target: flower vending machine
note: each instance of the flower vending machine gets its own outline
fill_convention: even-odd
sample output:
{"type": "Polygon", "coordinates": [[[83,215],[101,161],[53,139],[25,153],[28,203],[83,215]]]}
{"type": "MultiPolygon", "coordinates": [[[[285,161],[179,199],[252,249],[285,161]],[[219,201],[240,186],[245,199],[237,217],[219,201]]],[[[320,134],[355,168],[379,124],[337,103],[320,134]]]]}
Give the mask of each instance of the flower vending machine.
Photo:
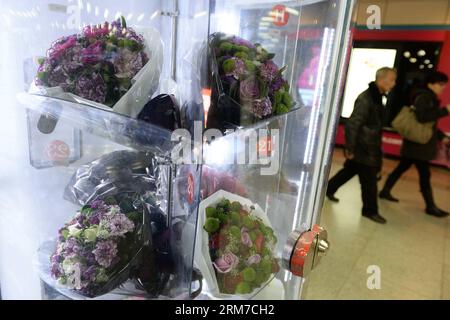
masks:
{"type": "Polygon", "coordinates": [[[331,143],[337,119],[341,77],[347,50],[349,24],[352,1],[245,1],[241,0],[161,1],[88,1],[84,0],[11,2],[2,0],[1,39],[2,52],[0,90],[5,112],[2,121],[2,150],[0,175],[6,183],[2,184],[0,215],[0,290],[3,299],[298,299],[303,289],[302,283],[328,249],[327,232],[317,225],[323,194],[324,181],[329,170],[331,143]]]}

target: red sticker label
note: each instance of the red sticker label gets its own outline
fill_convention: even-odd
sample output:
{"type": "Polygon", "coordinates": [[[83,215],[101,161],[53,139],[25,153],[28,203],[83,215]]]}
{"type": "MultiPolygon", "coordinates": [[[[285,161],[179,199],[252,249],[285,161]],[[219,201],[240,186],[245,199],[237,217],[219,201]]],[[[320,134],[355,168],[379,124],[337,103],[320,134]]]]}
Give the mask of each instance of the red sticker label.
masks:
{"type": "Polygon", "coordinates": [[[281,27],[287,25],[290,16],[286,9],[286,6],[282,5],[277,5],[272,8],[271,15],[273,18],[273,24],[276,26],[281,27]]]}
{"type": "Polygon", "coordinates": [[[258,153],[260,157],[268,157],[271,155],[272,151],[272,141],[271,136],[268,136],[264,137],[260,137],[258,143],[258,153]]]}
{"type": "Polygon", "coordinates": [[[45,154],[49,160],[54,161],[63,161],[68,159],[70,155],[70,148],[65,142],[58,140],[54,140],[48,144],[45,150],[45,154]]]}
{"type": "Polygon", "coordinates": [[[190,174],[188,178],[188,203],[191,204],[192,204],[194,197],[194,178],[192,174],[190,174]]]}

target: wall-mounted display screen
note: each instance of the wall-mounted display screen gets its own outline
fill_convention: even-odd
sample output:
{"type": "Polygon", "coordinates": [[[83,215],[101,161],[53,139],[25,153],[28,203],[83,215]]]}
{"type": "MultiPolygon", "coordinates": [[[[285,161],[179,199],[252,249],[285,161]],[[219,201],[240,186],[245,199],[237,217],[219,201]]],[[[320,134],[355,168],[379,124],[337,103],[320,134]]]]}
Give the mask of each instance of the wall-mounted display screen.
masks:
{"type": "Polygon", "coordinates": [[[368,84],[375,80],[376,71],[380,68],[385,67],[394,67],[397,54],[397,50],[393,49],[356,48],[353,48],[349,65],[342,109],[342,117],[346,118],[350,117],[354,107],[354,103],[359,94],[368,88],[368,84]]]}

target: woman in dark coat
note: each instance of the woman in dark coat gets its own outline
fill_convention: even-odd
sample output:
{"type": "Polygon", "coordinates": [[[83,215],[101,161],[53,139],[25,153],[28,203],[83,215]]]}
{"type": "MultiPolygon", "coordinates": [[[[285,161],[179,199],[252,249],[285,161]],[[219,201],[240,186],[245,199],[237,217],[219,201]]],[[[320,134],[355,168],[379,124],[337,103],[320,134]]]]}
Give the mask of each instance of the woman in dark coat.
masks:
{"type": "Polygon", "coordinates": [[[415,112],[417,120],[422,123],[431,122],[435,122],[433,136],[426,144],[420,144],[404,139],[401,151],[401,160],[398,166],[389,176],[380,194],[380,198],[395,202],[399,201],[391,195],[391,190],[400,177],[405,172],[414,164],[419,172],[420,185],[420,189],[426,204],[426,213],[438,217],[445,217],[450,214],[441,210],[436,206],[433,197],[430,179],[429,161],[435,159],[438,149],[438,141],[443,140],[448,144],[448,139],[443,132],[437,129],[437,120],[448,115],[450,111],[450,104],[445,108],[440,108],[440,103],[438,97],[444,90],[448,82],[448,76],[439,72],[434,72],[428,76],[426,88],[418,91],[414,102],[415,112]]]}

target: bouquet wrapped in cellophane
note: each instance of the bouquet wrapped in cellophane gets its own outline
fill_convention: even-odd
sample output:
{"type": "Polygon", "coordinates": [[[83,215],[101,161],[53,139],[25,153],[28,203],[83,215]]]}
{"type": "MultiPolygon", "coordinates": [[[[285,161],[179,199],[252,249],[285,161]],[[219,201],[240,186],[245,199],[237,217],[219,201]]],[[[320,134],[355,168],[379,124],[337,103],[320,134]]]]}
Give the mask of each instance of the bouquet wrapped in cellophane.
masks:
{"type": "Polygon", "coordinates": [[[199,209],[199,219],[198,219],[195,262],[201,271],[212,296],[219,298],[233,298],[237,296],[251,298],[258,294],[273,279],[280,269],[279,261],[276,250],[277,238],[266,215],[259,206],[248,199],[223,190],[220,190],[201,202],[199,209]]]}
{"type": "Polygon", "coordinates": [[[108,292],[121,282],[120,276],[123,269],[130,268],[130,264],[136,264],[137,257],[143,245],[143,212],[139,212],[131,207],[124,209],[125,203],[119,206],[114,198],[110,198],[105,201],[101,200],[94,201],[90,204],[83,206],[73,219],[58,231],[59,236],[55,253],[51,257],[51,274],[59,283],[88,297],[94,297],[108,292]]]}
{"type": "Polygon", "coordinates": [[[210,64],[212,76],[212,83],[211,106],[209,111],[207,124],[209,128],[217,128],[221,130],[232,129],[242,126],[250,125],[272,116],[287,113],[295,104],[289,92],[289,85],[283,77],[284,68],[279,68],[273,60],[275,55],[270,53],[260,44],[254,44],[247,40],[234,36],[227,36],[220,33],[212,34],[209,42],[210,64]]]}
{"type": "Polygon", "coordinates": [[[36,87],[31,92],[95,106],[131,116],[136,117],[158,88],[160,72],[162,65],[162,46],[159,34],[156,30],[148,28],[139,33],[126,25],[125,18],[109,23],[85,27],[81,33],[63,37],[53,43],[47,52],[46,57],[41,59],[35,83],[36,87]]]}
{"type": "Polygon", "coordinates": [[[107,154],[96,160],[77,169],[64,192],[64,198],[81,207],[72,218],[58,230],[57,237],[42,244],[39,250],[39,267],[42,280],[65,296],[75,299],[94,298],[108,294],[106,298],[116,296],[118,291],[127,289],[125,296],[152,298],[169,294],[172,285],[167,284],[173,268],[172,263],[172,256],[168,249],[168,236],[170,232],[165,211],[165,170],[158,165],[158,161],[153,154],[123,150],[107,154]]]}

